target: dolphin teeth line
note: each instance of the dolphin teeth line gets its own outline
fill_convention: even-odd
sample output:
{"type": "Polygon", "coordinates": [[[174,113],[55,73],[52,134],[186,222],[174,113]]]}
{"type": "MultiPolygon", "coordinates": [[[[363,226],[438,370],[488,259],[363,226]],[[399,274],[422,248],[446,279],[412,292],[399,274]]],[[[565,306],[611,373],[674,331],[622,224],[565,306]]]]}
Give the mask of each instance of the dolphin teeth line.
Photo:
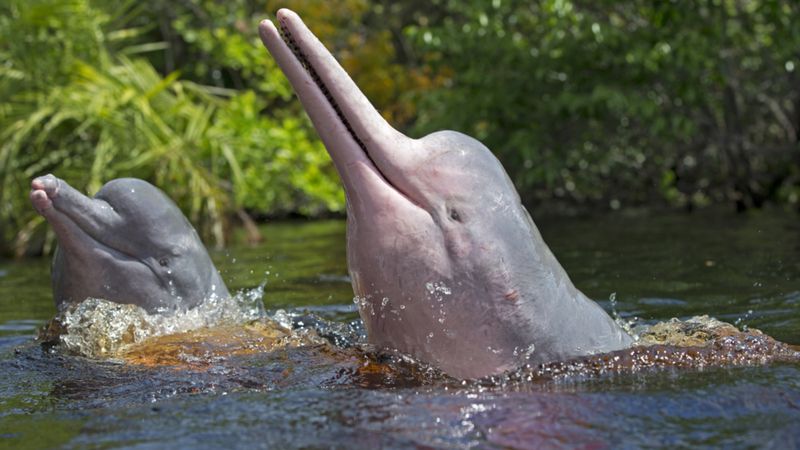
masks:
{"type": "Polygon", "coordinates": [[[343,113],[337,102],[300,47],[294,39],[284,20],[278,19],[278,30],[282,39],[292,52],[297,60],[313,80],[335,112],[342,123],[354,141],[362,151],[380,177],[397,192],[419,208],[427,211],[422,205],[390,182],[388,177],[383,173],[378,165],[372,157],[366,146],[358,136],[353,128],[343,113]]]}
{"type": "Polygon", "coordinates": [[[367,157],[371,159],[365,145],[355,132],[353,128],[346,118],[333,96],[323,81],[293,38],[288,28],[282,20],[279,20],[279,31],[282,38],[293,53],[296,58],[307,72],[318,87],[334,110],[338,117],[358,146],[363,150],[367,157]]]}

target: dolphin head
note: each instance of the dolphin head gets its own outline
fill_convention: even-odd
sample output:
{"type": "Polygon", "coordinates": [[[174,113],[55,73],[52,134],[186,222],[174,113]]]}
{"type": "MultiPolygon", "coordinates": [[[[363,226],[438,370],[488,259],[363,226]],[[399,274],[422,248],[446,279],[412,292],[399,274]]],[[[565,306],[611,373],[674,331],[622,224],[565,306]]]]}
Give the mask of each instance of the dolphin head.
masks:
{"type": "MultiPolygon", "coordinates": [[[[450,375],[467,378],[502,372],[529,361],[535,344],[531,336],[543,328],[541,322],[554,318],[550,308],[538,307],[538,320],[532,320],[534,301],[545,296],[574,295],[572,286],[544,243],[501,164],[485,146],[471,137],[452,131],[440,131],[416,140],[397,140],[390,151],[367,151],[373,166],[365,168],[363,178],[352,181],[346,189],[348,202],[348,264],[357,301],[371,342],[379,346],[397,349],[443,369],[450,375]],[[401,154],[400,163],[389,162],[393,154],[401,154]]],[[[550,359],[541,351],[537,357],[550,359]]]]}
{"type": "Polygon", "coordinates": [[[91,297],[139,305],[150,311],[186,309],[194,306],[211,295],[228,296],[227,290],[196,232],[177,206],[159,189],[142,180],[126,178],[113,180],[104,185],[94,198],[87,197],[53,174],[33,179],[30,198],[37,211],[45,217],[53,228],[59,244],[53,264],[53,285],[55,301],[59,307],[91,297]]]}
{"type": "MultiPolygon", "coordinates": [[[[348,265],[359,309],[371,343],[403,351],[459,377],[476,377],[501,372],[525,362],[545,361],[605,349],[598,338],[561,338],[562,334],[593,320],[591,316],[600,313],[602,321],[612,321],[595,303],[583,309],[582,302],[587,301],[574,286],[546,246],[501,164],[481,142],[455,131],[439,131],[419,139],[412,139],[392,128],[374,108],[343,69],[294,12],[284,9],[277,12],[277,27],[269,20],[260,23],[261,39],[288,78],[330,154],[344,184],[348,207],[347,230],[348,265]]],[[[614,325],[605,324],[601,333],[617,334],[614,325]]]]}

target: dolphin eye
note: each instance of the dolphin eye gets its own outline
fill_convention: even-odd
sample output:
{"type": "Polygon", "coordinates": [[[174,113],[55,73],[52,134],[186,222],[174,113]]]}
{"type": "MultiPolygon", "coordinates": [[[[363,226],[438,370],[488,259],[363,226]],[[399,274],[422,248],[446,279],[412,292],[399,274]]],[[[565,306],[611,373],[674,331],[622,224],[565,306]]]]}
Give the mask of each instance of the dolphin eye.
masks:
{"type": "Polygon", "coordinates": [[[450,208],[449,212],[449,216],[453,221],[460,222],[462,221],[460,213],[455,209],[454,208],[450,208]]]}
{"type": "Polygon", "coordinates": [[[165,267],[168,265],[168,260],[166,258],[162,258],[158,261],[160,265],[160,266],[165,267]]]}

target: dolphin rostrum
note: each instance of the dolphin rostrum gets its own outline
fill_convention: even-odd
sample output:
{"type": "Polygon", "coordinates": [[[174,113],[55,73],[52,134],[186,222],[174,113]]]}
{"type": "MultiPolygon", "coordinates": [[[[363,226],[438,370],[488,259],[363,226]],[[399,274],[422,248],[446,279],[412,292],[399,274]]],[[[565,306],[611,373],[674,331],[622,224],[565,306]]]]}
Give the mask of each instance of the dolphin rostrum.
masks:
{"type": "Polygon", "coordinates": [[[469,136],[453,131],[439,131],[419,139],[412,139],[393,129],[375,109],[336,60],[294,12],[284,9],[277,12],[278,29],[269,19],[260,24],[261,39],[288,78],[325,145],[343,182],[347,201],[347,255],[352,284],[370,342],[378,347],[400,350],[459,378],[475,378],[500,373],[527,363],[535,364],[621,349],[631,345],[633,339],[597,304],[578,291],[544,242],[502,165],[484,145],[469,136]]]}
{"type": "Polygon", "coordinates": [[[226,298],[229,294],[226,287],[195,230],[173,201],[156,187],[142,180],[127,178],[113,180],[105,184],[94,198],[87,197],[54,175],[46,175],[32,180],[30,198],[34,207],[52,226],[59,244],[51,267],[54,299],[59,310],[71,304],[93,297],[119,303],[139,305],[149,312],[165,312],[189,309],[211,297],[226,298]]]}

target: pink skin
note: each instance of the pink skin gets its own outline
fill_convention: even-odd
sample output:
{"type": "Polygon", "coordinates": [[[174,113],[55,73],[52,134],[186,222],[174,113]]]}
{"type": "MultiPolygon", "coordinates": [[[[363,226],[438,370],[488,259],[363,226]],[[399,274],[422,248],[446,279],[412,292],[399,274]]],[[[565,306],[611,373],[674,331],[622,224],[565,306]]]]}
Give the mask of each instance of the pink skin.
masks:
{"type": "Polygon", "coordinates": [[[37,178],[32,181],[31,185],[30,200],[35,208],[41,215],[45,215],[48,209],[52,208],[53,204],[51,198],[57,197],[58,191],[58,186],[47,182],[43,179],[37,178]]]}
{"type": "Polygon", "coordinates": [[[331,55],[294,12],[284,9],[277,12],[277,23],[311,68],[308,72],[270,20],[260,24],[261,39],[287,76],[330,154],[344,184],[348,211],[347,243],[349,272],[371,344],[404,352],[462,379],[501,373],[525,363],[538,363],[625,348],[632,339],[597,305],[576,289],[543,241],[502,166],[485,146],[465,135],[448,130],[415,139],[404,136],[388,124],[331,55]]]}

